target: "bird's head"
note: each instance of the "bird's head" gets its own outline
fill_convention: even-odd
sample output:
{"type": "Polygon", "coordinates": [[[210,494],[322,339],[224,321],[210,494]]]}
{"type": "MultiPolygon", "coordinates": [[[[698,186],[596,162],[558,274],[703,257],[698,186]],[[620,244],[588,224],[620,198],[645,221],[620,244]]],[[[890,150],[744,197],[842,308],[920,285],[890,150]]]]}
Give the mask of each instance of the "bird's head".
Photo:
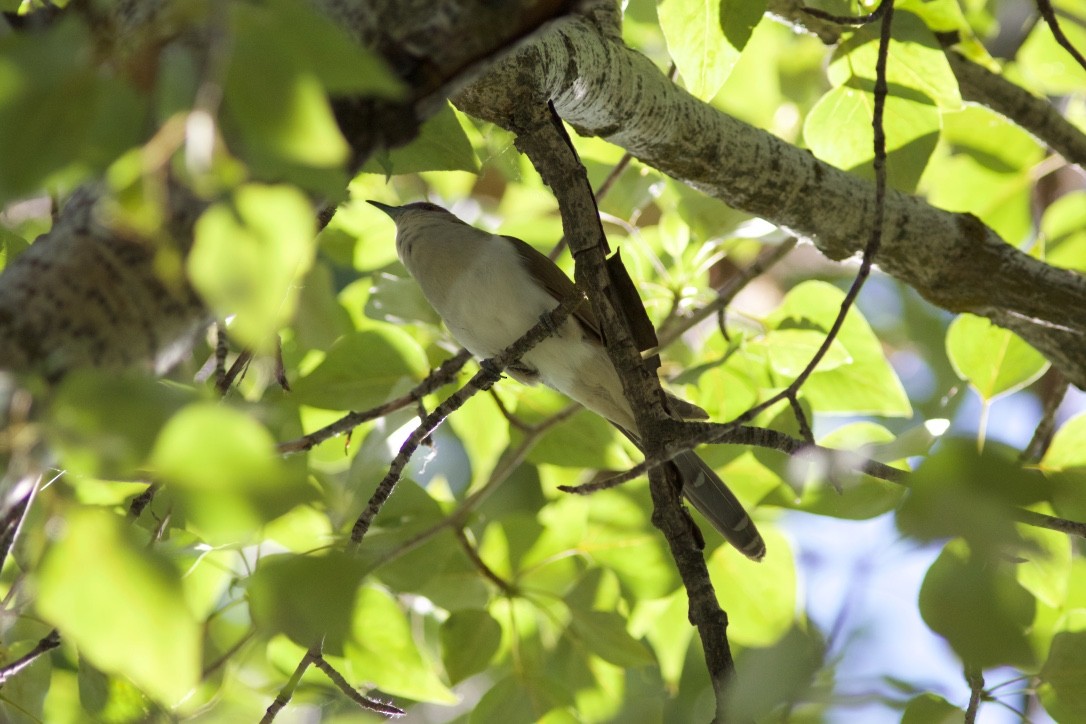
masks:
{"type": "Polygon", "coordinates": [[[463,224],[461,220],[444,208],[429,202],[415,202],[400,206],[394,206],[375,201],[369,199],[368,203],[386,213],[396,224],[398,228],[421,222],[425,223],[444,222],[463,224]]]}

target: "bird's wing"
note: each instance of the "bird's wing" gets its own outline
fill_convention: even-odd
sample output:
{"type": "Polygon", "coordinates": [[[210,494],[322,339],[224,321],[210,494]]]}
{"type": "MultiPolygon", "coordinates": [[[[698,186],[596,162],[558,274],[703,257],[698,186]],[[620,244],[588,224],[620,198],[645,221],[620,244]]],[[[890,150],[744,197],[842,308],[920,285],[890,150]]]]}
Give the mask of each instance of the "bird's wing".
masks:
{"type": "MultiPolygon", "coordinates": [[[[561,301],[574,296],[577,292],[574,282],[549,258],[524,241],[513,236],[503,236],[510,241],[524,262],[527,269],[555,299],[561,301]]],[[[590,304],[586,302],[581,304],[573,313],[585,331],[601,343],[603,339],[599,324],[590,304]]]]}

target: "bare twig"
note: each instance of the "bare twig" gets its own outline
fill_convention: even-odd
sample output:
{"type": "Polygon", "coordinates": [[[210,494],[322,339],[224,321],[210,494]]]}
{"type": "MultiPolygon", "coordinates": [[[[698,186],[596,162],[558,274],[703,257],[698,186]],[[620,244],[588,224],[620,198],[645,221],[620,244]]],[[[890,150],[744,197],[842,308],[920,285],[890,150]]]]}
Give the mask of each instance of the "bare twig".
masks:
{"type": "Polygon", "coordinates": [[[1019,456],[1019,460],[1024,462],[1029,461],[1036,462],[1042,458],[1050,445],[1055,431],[1056,414],[1062,401],[1066,394],[1069,387],[1069,381],[1057,370],[1050,369],[1051,382],[1043,398],[1043,407],[1042,416],[1029,443],[1019,456]]]}
{"type": "Polygon", "coordinates": [[[57,630],[53,629],[44,637],[28,652],[18,659],[0,669],[0,686],[7,682],[9,678],[17,674],[27,667],[44,654],[60,645],[60,636],[57,630]]]}
{"type": "Polygon", "coordinates": [[[317,645],[308,650],[301,660],[290,678],[267,709],[259,724],[271,724],[280,711],[290,702],[305,672],[321,655],[321,646],[317,645]]]}
{"type": "Polygon", "coordinates": [[[312,662],[314,666],[320,670],[349,698],[363,708],[391,718],[403,716],[406,712],[399,708],[362,695],[350,685],[348,681],[333,667],[327,661],[322,655],[318,655],[312,662]]]}
{"type": "Polygon", "coordinates": [[[498,355],[482,362],[480,371],[428,415],[403,444],[392,462],[388,473],[378,485],[367,506],[352,527],[351,544],[356,547],[361,541],[375,517],[396,486],[409,460],[423,440],[431,434],[451,414],[478,392],[487,389],[500,378],[501,371],[518,359],[533,346],[560,327],[565,320],[585,299],[583,295],[562,301],[553,311],[542,316],[539,322],[498,355]]]}
{"type": "Polygon", "coordinates": [[[970,688],[970,698],[965,714],[964,720],[966,724],[974,724],[984,692],[984,682],[982,671],[970,667],[966,667],[965,676],[970,688]]]}
{"type": "Polygon", "coordinates": [[[1084,70],[1086,70],[1086,58],[1082,54],[1073,44],[1063,31],[1050,0],[1036,0],[1037,7],[1041,15],[1045,20],[1048,25],[1053,37],[1084,70]]]}
{"type": "Polygon", "coordinates": [[[468,557],[484,576],[493,583],[508,597],[514,597],[517,592],[516,586],[501,577],[483,561],[475,547],[468,539],[464,529],[458,526],[454,530],[457,539],[468,557]]]}
{"type": "Polygon", "coordinates": [[[456,355],[444,362],[421,382],[405,395],[366,411],[352,412],[333,423],[297,439],[281,443],[278,447],[279,453],[292,454],[309,450],[328,439],[348,432],[364,422],[379,418],[418,402],[425,396],[449,383],[472,356],[469,351],[461,349],[456,355]]]}

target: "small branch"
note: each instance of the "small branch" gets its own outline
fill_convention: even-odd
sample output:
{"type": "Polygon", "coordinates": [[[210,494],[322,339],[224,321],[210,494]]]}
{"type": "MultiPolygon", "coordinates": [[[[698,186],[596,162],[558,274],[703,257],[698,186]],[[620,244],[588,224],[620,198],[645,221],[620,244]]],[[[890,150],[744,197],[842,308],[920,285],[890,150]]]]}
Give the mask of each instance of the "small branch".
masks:
{"type": "MultiPolygon", "coordinates": [[[[673,343],[689,330],[714,314],[720,314],[736,295],[754,279],[782,260],[794,249],[798,242],[794,236],[785,241],[768,248],[758,255],[754,262],[729,279],[717,292],[716,299],[696,311],[688,317],[684,318],[677,325],[664,327],[659,331],[660,341],[659,348],[663,349],[673,343]]],[[[722,332],[722,336],[728,336],[722,332]]]]}
{"type": "Polygon", "coordinates": [[[461,349],[455,356],[447,360],[405,395],[366,411],[352,412],[333,423],[297,439],[281,443],[278,447],[279,452],[285,454],[293,454],[306,451],[327,440],[350,431],[365,422],[379,418],[418,402],[424,397],[450,382],[471,357],[470,351],[461,349]]]}
{"type": "Polygon", "coordinates": [[[881,12],[880,39],[875,69],[874,102],[872,125],[874,142],[875,199],[874,218],[857,275],[841,303],[839,312],[821,345],[807,365],[786,389],[748,410],[732,422],[739,423],[750,421],[759,414],[782,400],[794,398],[800,389],[827,353],[838,335],[851,308],[870,274],[874,259],[881,246],[885,214],[887,182],[886,173],[886,139],[883,124],[883,118],[888,90],[886,72],[894,11],[893,0],[882,0],[877,12],[881,12]]]}
{"type": "Polygon", "coordinates": [[[322,646],[318,645],[309,649],[299,663],[291,677],[281,690],[260,720],[260,724],[271,724],[280,711],[289,703],[306,670],[321,657],[322,646]]]}
{"type": "Polygon", "coordinates": [[[965,670],[965,676],[970,688],[970,698],[968,706],[966,710],[964,720],[966,724],[974,724],[984,693],[984,679],[981,671],[970,667],[965,670]]]}
{"type": "Polygon", "coordinates": [[[458,526],[453,530],[461,546],[472,562],[486,578],[496,585],[507,597],[511,598],[518,594],[515,586],[501,577],[483,561],[475,547],[468,539],[462,527],[458,526]]]}
{"type": "Polygon", "coordinates": [[[1083,69],[1086,70],[1086,58],[1076,49],[1071,41],[1064,33],[1060,25],[1056,14],[1050,0],[1036,0],[1037,7],[1041,15],[1049,26],[1051,32],[1054,38],[1083,69]]]}
{"type": "Polygon", "coordinates": [[[851,16],[835,15],[819,9],[805,6],[801,8],[803,12],[817,19],[838,25],[849,26],[862,26],[883,18],[893,0],[882,0],[877,8],[871,13],[859,16],[851,16]]]}
{"type": "Polygon", "coordinates": [[[351,536],[351,546],[358,546],[375,517],[393,491],[411,457],[424,439],[443,423],[445,419],[479,391],[487,389],[500,378],[500,372],[518,359],[536,344],[561,326],[565,320],[584,300],[583,295],[562,301],[555,309],[541,317],[539,322],[497,356],[482,362],[480,371],[466,384],[443,402],[423,420],[403,444],[390,465],[389,472],[377,487],[366,508],[353,525],[351,536]]]}
{"type": "Polygon", "coordinates": [[[364,709],[392,718],[403,716],[405,712],[397,707],[364,696],[351,686],[347,680],[318,653],[312,664],[324,673],[345,695],[364,709]]]}
{"type": "Polygon", "coordinates": [[[1019,457],[1020,461],[1025,462],[1029,461],[1036,462],[1042,458],[1050,445],[1054,435],[1057,411],[1069,387],[1069,382],[1058,370],[1052,369],[1050,372],[1051,382],[1043,399],[1043,409],[1042,416],[1029,443],[1019,457]]]}
{"type": "Polygon", "coordinates": [[[0,686],[7,682],[9,678],[17,674],[27,667],[44,654],[60,645],[61,640],[57,630],[53,629],[44,637],[28,652],[18,659],[0,669],[0,686]]]}

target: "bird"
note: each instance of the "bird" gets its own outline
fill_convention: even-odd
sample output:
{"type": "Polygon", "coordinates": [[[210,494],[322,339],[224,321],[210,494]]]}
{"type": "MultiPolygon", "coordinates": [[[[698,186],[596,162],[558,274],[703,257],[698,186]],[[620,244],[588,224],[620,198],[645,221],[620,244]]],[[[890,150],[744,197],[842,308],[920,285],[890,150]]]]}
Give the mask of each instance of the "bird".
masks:
{"type": "MultiPolygon", "coordinates": [[[[437,204],[419,201],[396,207],[372,200],[368,202],[395,221],[397,256],[455,339],[475,356],[487,360],[509,346],[564,300],[577,293],[573,281],[549,258],[522,240],[477,229],[437,204]]],[[[508,375],[525,384],[543,383],[610,421],[637,444],[635,415],[623,392],[621,380],[605,349],[600,326],[589,304],[582,304],[560,326],[505,370],[508,375]]],[[[672,459],[681,474],[683,495],[735,548],[752,560],[762,560],[766,551],[764,541],[744,507],[718,475],[694,451],[686,451],[672,459]]],[[[700,408],[669,395],[673,409],[688,417],[708,417],[700,408]]]]}

